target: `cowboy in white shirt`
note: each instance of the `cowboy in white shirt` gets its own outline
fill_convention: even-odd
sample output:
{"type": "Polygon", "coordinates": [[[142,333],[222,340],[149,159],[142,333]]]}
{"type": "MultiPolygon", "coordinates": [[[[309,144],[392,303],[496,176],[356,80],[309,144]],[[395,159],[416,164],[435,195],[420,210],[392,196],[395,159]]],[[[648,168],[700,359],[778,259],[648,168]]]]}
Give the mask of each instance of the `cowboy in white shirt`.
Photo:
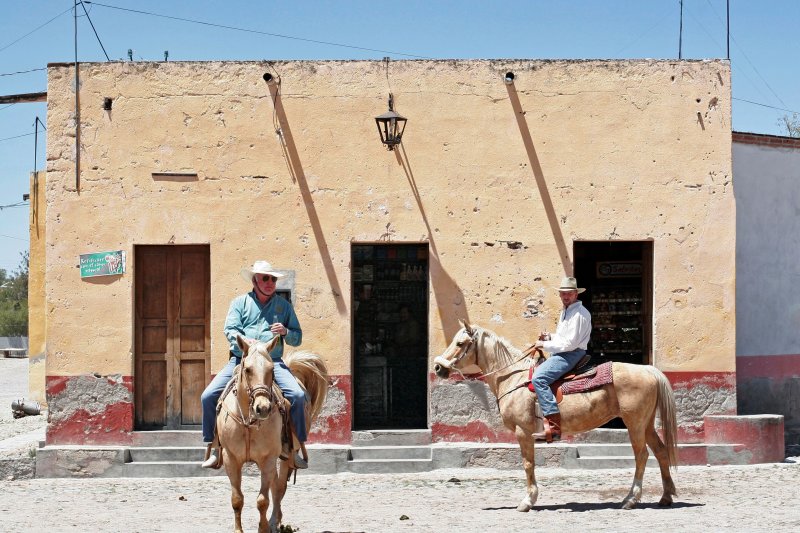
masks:
{"type": "Polygon", "coordinates": [[[536,368],[532,378],[532,383],[545,419],[545,433],[533,435],[538,440],[556,441],[561,439],[561,419],[555,398],[549,386],[574,367],[585,355],[592,327],[590,313],[576,297],[586,289],[578,287],[575,277],[564,277],[558,289],[563,308],[555,333],[542,333],[534,346],[552,354],[547,360],[536,368]]]}

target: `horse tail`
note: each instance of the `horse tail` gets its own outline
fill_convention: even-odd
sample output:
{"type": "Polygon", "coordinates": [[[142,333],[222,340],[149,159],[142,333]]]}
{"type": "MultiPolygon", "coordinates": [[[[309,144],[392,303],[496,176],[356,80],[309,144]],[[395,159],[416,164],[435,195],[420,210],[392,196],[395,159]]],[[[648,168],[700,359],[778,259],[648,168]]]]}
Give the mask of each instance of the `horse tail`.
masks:
{"type": "Polygon", "coordinates": [[[677,434],[676,405],[673,390],[667,377],[658,369],[651,366],[649,368],[657,380],[658,385],[657,403],[664,439],[664,443],[668,453],[668,462],[671,467],[677,468],[677,434]]]}
{"type": "Polygon", "coordinates": [[[295,351],[283,357],[284,362],[290,369],[293,375],[301,382],[309,397],[309,422],[313,422],[321,411],[329,389],[329,377],[326,365],[318,354],[308,351],[295,351]]]}

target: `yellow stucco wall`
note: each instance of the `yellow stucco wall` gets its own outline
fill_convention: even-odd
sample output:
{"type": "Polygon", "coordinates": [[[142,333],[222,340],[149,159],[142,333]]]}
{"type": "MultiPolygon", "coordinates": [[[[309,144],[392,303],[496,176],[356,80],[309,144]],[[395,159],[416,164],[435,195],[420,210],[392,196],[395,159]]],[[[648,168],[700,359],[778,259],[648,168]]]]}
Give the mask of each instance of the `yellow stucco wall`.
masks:
{"type": "Polygon", "coordinates": [[[46,343],[45,282],[45,229],[46,215],[45,211],[46,201],[45,194],[46,172],[38,172],[30,175],[30,206],[29,229],[30,247],[29,254],[28,305],[29,369],[29,396],[42,404],[46,404],[45,386],[46,364],[45,365],[46,343]]]}
{"type": "Polygon", "coordinates": [[[350,242],[430,242],[431,253],[430,354],[441,352],[461,317],[490,328],[521,346],[555,323],[560,304],[552,287],[570,270],[573,240],[654,240],[654,362],[665,371],[733,371],[735,367],[735,208],[731,177],[730,70],[726,61],[439,61],[390,62],[372,61],[103,63],[81,65],[81,186],[76,192],[74,74],[71,65],[50,65],[48,87],[47,280],[48,375],[73,375],[87,372],[133,374],[133,245],[138,244],[211,244],[212,369],[218,370],[228,356],[221,328],[231,298],[247,289],[237,271],[260,257],[296,273],[297,310],[304,328],[305,346],[324,355],[333,374],[350,374],[350,242]],[[78,253],[126,249],[130,271],[122,277],[82,281],[76,268],[78,253]],[[402,149],[391,153],[380,144],[373,117],[386,111],[390,88],[399,113],[409,118],[402,149]],[[537,317],[525,318],[525,299],[544,295],[544,310],[537,317]],[[197,172],[197,182],[153,179],[157,172],[197,172]],[[278,110],[262,75],[267,71],[281,78],[278,110]],[[502,83],[505,71],[516,73],[513,86],[502,83]],[[113,97],[112,111],[102,110],[103,97],[113,97]],[[506,241],[523,243],[513,250],[506,241]]]}

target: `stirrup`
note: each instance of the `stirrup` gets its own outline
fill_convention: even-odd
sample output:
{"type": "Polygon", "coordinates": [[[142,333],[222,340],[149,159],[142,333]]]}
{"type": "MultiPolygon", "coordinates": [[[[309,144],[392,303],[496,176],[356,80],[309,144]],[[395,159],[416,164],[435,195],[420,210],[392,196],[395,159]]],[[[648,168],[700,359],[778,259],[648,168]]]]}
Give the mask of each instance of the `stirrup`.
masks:
{"type": "Polygon", "coordinates": [[[294,468],[297,469],[307,469],[308,467],[308,462],[298,453],[296,453],[293,458],[294,462],[294,468]]]}
{"type": "Polygon", "coordinates": [[[216,452],[212,452],[209,456],[201,465],[202,468],[215,469],[217,468],[218,458],[216,452]]]}

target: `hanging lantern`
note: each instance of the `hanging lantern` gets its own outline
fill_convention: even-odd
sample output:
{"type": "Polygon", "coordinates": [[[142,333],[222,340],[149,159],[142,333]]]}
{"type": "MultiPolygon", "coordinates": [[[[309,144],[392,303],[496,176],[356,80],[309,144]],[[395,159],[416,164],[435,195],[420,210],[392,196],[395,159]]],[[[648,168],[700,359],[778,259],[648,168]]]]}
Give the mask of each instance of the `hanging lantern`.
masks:
{"type": "Polygon", "coordinates": [[[389,107],[389,111],[379,116],[375,117],[376,122],[381,138],[382,143],[386,145],[389,151],[393,150],[395,145],[400,145],[407,119],[394,111],[393,106],[393,96],[390,92],[388,103],[389,107]]]}

